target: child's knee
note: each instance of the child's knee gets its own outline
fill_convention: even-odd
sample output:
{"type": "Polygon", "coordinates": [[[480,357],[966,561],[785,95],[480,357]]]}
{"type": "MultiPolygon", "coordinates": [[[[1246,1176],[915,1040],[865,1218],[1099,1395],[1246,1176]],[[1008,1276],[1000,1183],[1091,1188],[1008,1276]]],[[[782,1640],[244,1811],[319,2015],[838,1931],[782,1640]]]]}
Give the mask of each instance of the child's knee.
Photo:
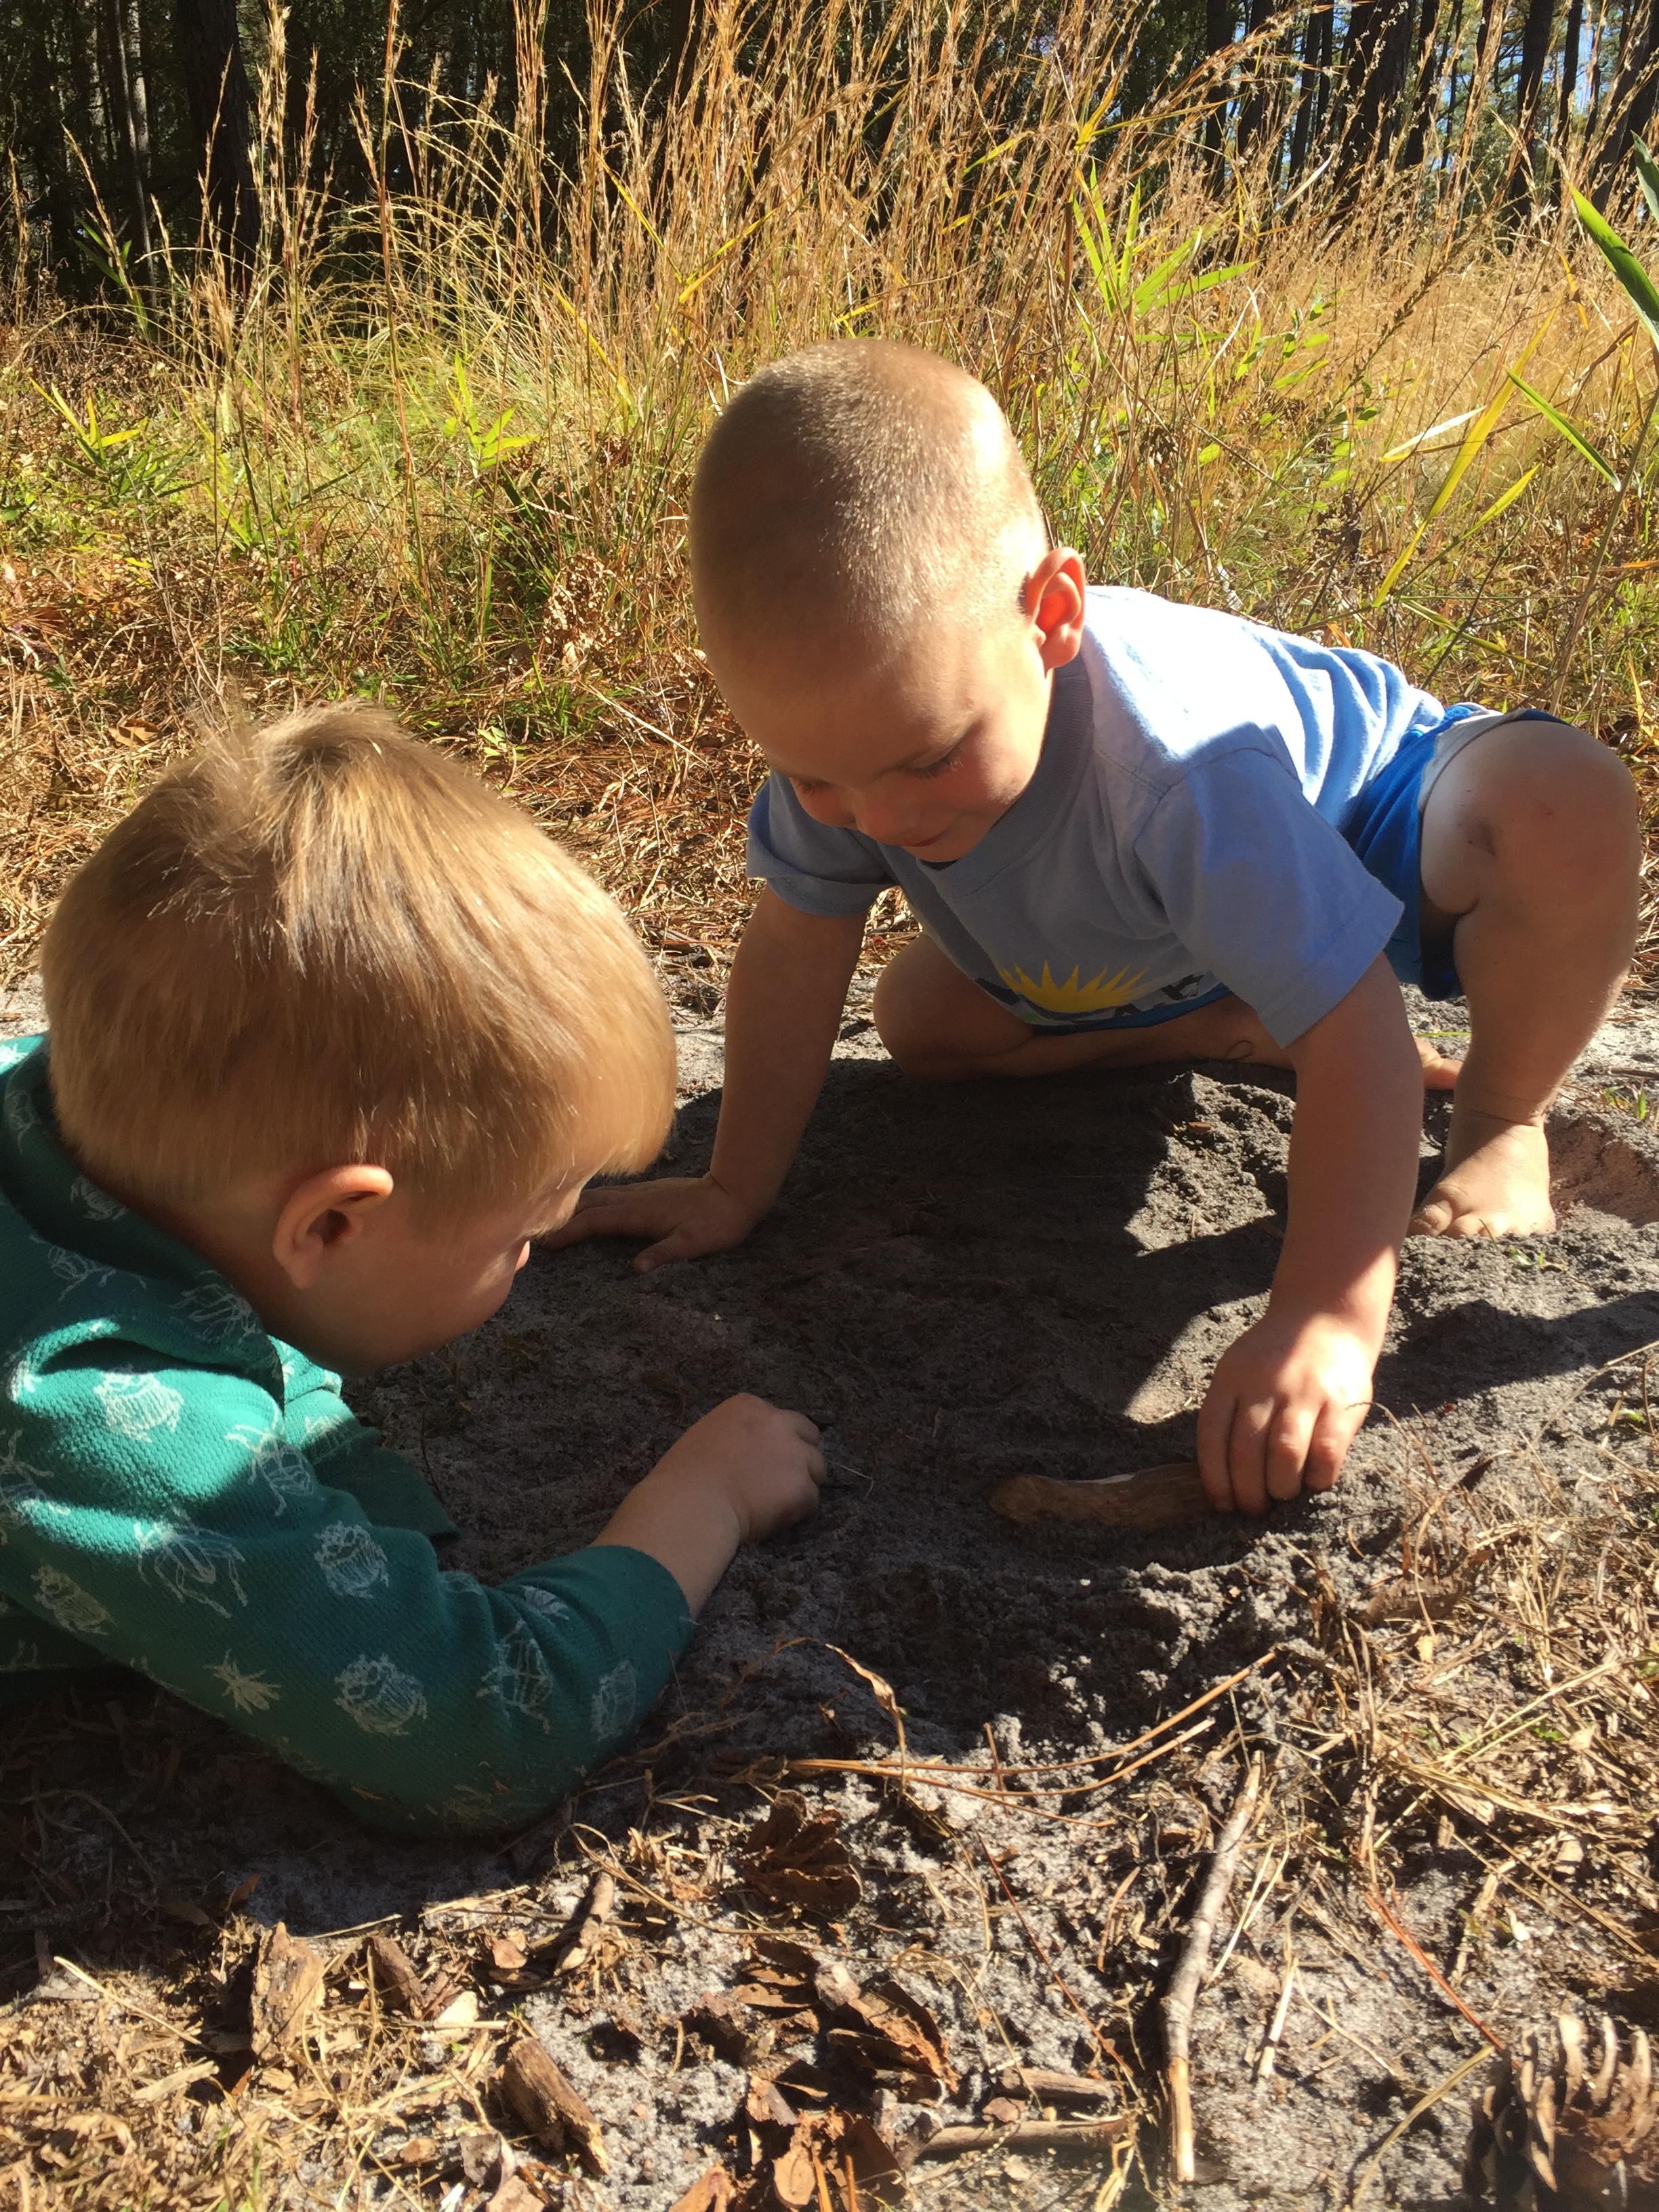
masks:
{"type": "Polygon", "coordinates": [[[1573,726],[1540,722],[1516,725],[1501,759],[1494,753],[1477,796],[1490,854],[1501,875],[1531,890],[1595,890],[1604,895],[1620,884],[1634,884],[1640,865],[1640,837],[1634,784],[1621,759],[1587,732],[1573,726]]]}

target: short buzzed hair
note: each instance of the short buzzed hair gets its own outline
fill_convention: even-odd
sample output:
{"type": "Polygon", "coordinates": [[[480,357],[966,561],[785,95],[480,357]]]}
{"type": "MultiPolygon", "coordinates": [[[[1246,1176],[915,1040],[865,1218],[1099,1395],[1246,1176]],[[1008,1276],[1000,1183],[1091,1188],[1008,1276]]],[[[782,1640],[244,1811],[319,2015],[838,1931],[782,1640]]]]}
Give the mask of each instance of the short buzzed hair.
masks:
{"type": "Polygon", "coordinates": [[[255,1176],[364,1161],[386,1167],[428,1220],[531,1200],[579,1168],[640,1170],[659,1152],[673,1110],[675,1057],[667,1010],[640,945],[601,887],[509,802],[374,708],[331,705],[218,739],[161,780],[70,880],[42,947],[52,1086],[63,1139],[89,1176],[142,1203],[210,1200],[255,1176]]]}
{"type": "Polygon", "coordinates": [[[1020,585],[1045,548],[1043,522],[1029,473],[1005,417],[988,389],[962,369],[922,349],[878,340],[846,340],[811,345],[763,369],[737,392],[711,431],[698,463],[690,507],[690,545],[695,600],[705,641],[718,651],[745,651],[749,638],[765,636],[793,653],[805,637],[847,635],[880,647],[897,642],[923,617],[976,626],[1017,616],[1020,585]]]}

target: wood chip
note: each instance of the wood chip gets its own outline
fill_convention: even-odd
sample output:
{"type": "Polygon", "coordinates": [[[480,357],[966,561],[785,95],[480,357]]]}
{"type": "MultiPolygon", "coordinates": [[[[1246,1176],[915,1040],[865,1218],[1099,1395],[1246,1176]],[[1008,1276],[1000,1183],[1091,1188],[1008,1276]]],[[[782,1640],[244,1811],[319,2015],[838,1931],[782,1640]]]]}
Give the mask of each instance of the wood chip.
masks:
{"type": "Polygon", "coordinates": [[[988,1501],[993,1510],[1006,1518],[1022,1523],[1046,1518],[1095,1522],[1146,1533],[1198,1518],[1212,1510],[1195,1461],[1161,1464],[1120,1476],[1087,1481],[1066,1481],[1035,1475],[1019,1476],[997,1487],[988,1501]]]}
{"type": "Polygon", "coordinates": [[[555,1951],[554,1971],[561,1974],[575,1973],[590,1962],[597,1948],[602,1929],[614,1911],[617,1887],[613,1875],[602,1869],[594,1875],[580,1911],[555,1951]]]}
{"type": "Polygon", "coordinates": [[[717,2166],[704,2174],[670,2209],[670,2212],[727,2212],[738,2193],[738,2185],[723,2166],[717,2166]]]}
{"type": "Polygon", "coordinates": [[[255,1965],[251,2008],[251,2047],[256,2059],[280,2058],[301,2039],[320,1996],[325,1967],[322,1956],[303,1940],[290,1937],[283,1922],[262,1936],[255,1965]]]}
{"type": "Polygon", "coordinates": [[[380,2002],[386,2009],[401,2010],[419,2018],[423,2013],[422,1978],[401,1946],[392,1938],[380,1933],[369,1936],[366,1947],[367,1961],[380,2002]]]}
{"type": "Polygon", "coordinates": [[[600,2125],[589,2107],[537,2037],[526,2034],[507,2053],[497,2079],[501,2093],[532,2134],[555,2152],[568,2144],[577,2151],[586,2169],[596,2178],[605,2177],[609,2169],[600,2125]]]}

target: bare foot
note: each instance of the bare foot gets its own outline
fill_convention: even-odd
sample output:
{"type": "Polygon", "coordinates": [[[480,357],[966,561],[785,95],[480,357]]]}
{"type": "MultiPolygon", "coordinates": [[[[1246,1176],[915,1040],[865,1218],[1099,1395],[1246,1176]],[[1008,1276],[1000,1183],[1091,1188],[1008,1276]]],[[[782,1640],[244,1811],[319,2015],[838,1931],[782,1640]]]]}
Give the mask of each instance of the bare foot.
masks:
{"type": "Polygon", "coordinates": [[[1462,1060],[1446,1058],[1427,1038],[1419,1036],[1415,1040],[1421,1061],[1425,1090],[1444,1092],[1454,1091],[1462,1067],[1462,1060]]]}
{"type": "Polygon", "coordinates": [[[1550,1197],[1550,1173],[1547,1142],[1542,1128],[1530,1122],[1509,1122],[1485,1115],[1469,1115],[1462,1128],[1455,1120],[1446,1169],[1411,1220],[1407,1234],[1469,1238],[1549,1233],[1557,1226],[1550,1197]]]}

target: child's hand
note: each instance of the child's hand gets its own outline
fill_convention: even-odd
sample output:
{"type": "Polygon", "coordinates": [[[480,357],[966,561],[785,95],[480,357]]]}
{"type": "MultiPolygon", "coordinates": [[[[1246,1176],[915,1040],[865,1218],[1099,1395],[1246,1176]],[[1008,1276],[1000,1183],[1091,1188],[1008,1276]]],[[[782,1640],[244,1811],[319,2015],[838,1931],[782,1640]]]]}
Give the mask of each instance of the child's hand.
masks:
{"type": "Polygon", "coordinates": [[[664,1178],[637,1183],[591,1187],[584,1192],[568,1224],[543,1241],[553,1249],[598,1235],[647,1237],[655,1240],[633,1260],[634,1270],[643,1273],[672,1261],[689,1260],[729,1248],[744,1239],[764,1211],[744,1206],[709,1175],[693,1178],[664,1178]]]}
{"type": "Polygon", "coordinates": [[[1351,1443],[1370,1407],[1375,1349],[1352,1326],[1329,1314],[1285,1316],[1270,1310],[1234,1342],[1219,1361],[1198,1419],[1198,1457],[1205,1489],[1216,1509],[1261,1515],[1270,1499],[1290,1499],[1301,1490],[1322,1491],[1334,1486],[1351,1443]]]}
{"type": "Polygon", "coordinates": [[[817,1426],[803,1415],[745,1394],[728,1399],[684,1433],[628,1497],[597,1542],[629,1546],[657,1559],[678,1581],[692,1613],[698,1612],[741,1543],[764,1540],[815,1512],[825,1470],[817,1426]]]}

